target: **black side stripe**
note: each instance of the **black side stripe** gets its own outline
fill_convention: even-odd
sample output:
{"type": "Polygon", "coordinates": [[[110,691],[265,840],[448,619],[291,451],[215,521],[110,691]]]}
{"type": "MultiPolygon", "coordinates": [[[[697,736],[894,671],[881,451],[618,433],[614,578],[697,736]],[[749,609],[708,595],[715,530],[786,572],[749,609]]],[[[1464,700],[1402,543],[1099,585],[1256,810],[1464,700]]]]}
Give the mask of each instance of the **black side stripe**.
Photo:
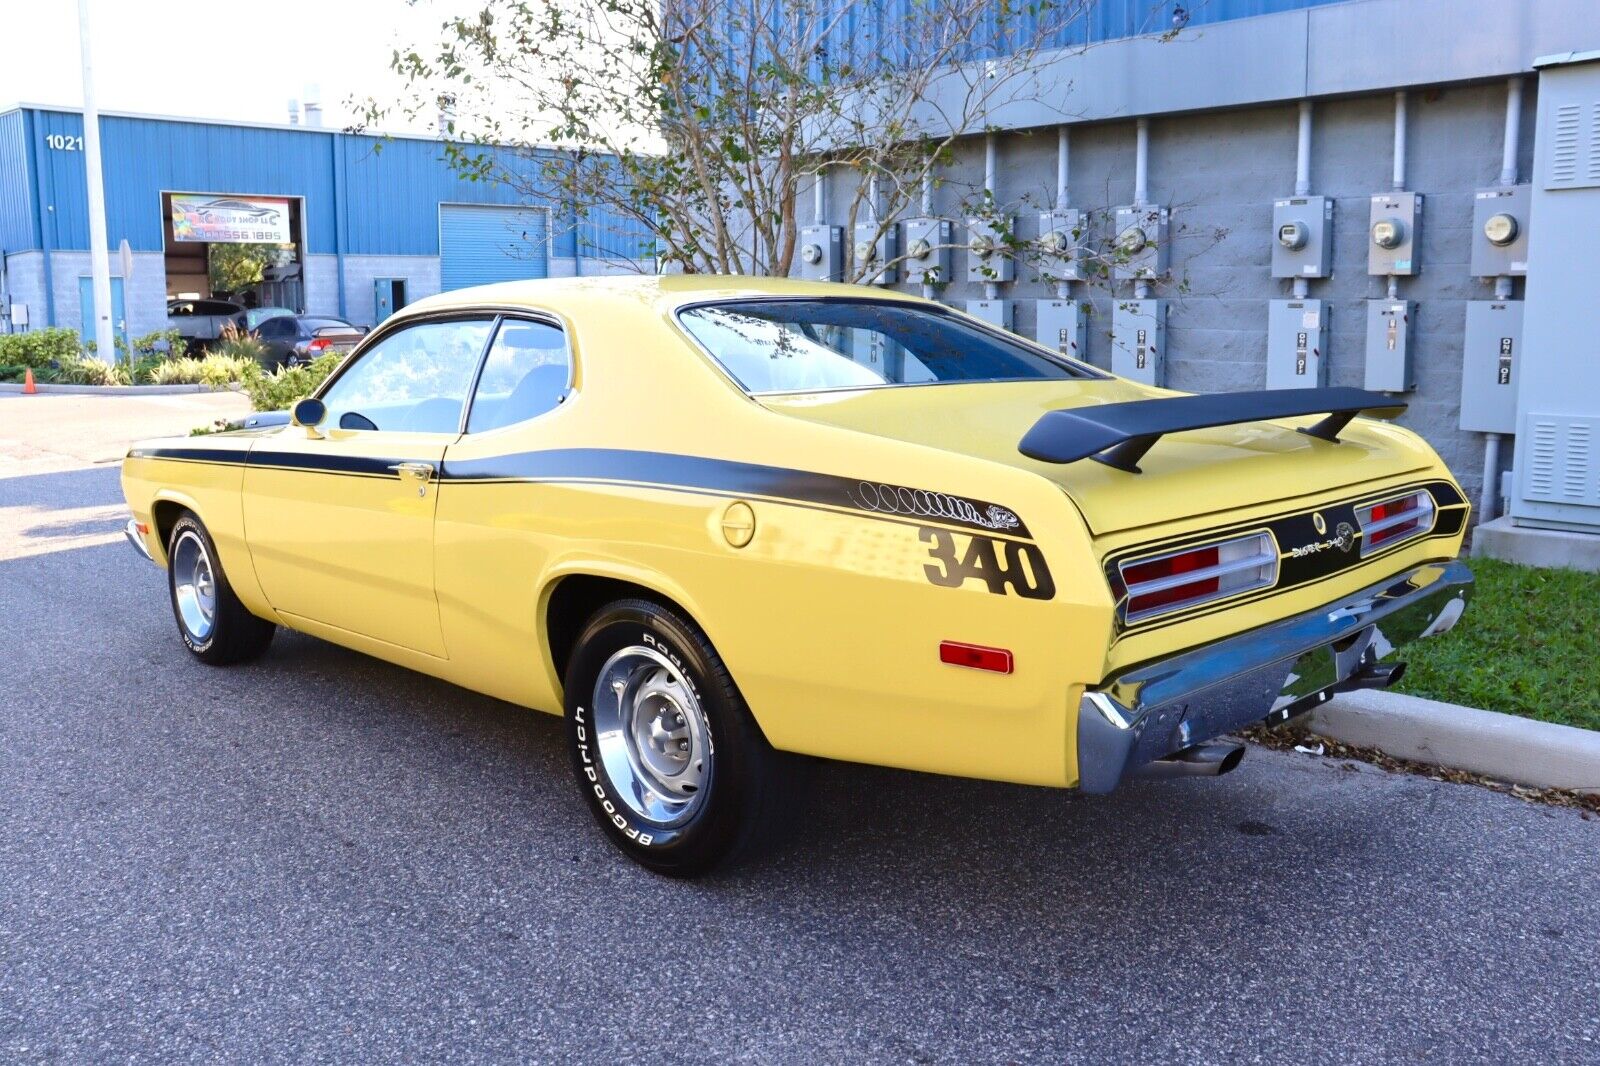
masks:
{"type": "MultiPolygon", "coordinates": [[[[440,481],[466,484],[502,482],[595,482],[698,491],[737,496],[757,496],[840,509],[882,519],[949,525],[1001,535],[1032,539],[1027,526],[1013,511],[991,502],[904,486],[788,468],[685,455],[614,449],[558,449],[442,463],[440,481]]],[[[258,450],[233,452],[198,448],[156,448],[131,451],[129,456],[220,463],[367,476],[391,476],[400,459],[258,450]]]]}

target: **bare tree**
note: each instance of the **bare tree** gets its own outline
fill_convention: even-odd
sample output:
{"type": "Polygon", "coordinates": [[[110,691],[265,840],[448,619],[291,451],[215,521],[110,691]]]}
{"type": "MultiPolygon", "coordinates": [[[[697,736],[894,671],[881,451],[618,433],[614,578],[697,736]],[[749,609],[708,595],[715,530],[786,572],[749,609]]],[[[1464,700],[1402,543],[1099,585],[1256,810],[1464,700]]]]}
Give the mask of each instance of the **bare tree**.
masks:
{"type": "MultiPolygon", "coordinates": [[[[899,5],[863,0],[488,0],[473,15],[444,21],[436,44],[395,53],[394,66],[407,80],[403,103],[369,103],[369,123],[398,110],[415,118],[446,92],[454,105],[443,132],[453,166],[475,180],[505,184],[527,203],[549,206],[617,254],[690,272],[785,275],[791,272],[816,181],[843,192],[846,234],[860,221],[877,223],[874,241],[905,215],[918,213],[963,139],[983,133],[996,111],[1030,100],[1040,121],[1064,121],[1067,112],[1040,114],[1039,52],[1063,43],[1091,0],[911,0],[899,5]]],[[[963,214],[994,220],[997,241],[1021,248],[989,190],[971,186],[960,193],[963,214]]],[[[849,280],[859,280],[899,261],[873,262],[850,258],[849,280]]]]}

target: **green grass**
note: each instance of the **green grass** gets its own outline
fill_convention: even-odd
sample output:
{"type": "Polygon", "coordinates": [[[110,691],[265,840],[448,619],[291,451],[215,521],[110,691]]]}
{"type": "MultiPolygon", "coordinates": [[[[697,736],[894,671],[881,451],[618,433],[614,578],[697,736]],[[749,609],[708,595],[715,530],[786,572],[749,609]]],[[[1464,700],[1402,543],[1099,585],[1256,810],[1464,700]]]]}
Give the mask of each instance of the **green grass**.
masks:
{"type": "Polygon", "coordinates": [[[1400,655],[1409,665],[1396,690],[1418,696],[1600,731],[1600,574],[1519,566],[1494,560],[1468,559],[1477,581],[1474,596],[1459,624],[1450,633],[1409,644],[1400,655]]]}

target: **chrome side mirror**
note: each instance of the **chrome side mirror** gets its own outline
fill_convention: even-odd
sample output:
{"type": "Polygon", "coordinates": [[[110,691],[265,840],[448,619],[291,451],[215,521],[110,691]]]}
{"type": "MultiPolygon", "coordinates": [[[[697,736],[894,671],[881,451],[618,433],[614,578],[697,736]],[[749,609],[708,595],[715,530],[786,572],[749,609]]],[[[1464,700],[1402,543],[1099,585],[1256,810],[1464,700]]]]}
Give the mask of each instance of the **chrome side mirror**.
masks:
{"type": "Polygon", "coordinates": [[[292,409],[291,418],[294,425],[306,428],[308,437],[319,438],[325,436],[318,428],[327,417],[327,409],[322,401],[312,398],[306,398],[297,402],[292,409]]]}

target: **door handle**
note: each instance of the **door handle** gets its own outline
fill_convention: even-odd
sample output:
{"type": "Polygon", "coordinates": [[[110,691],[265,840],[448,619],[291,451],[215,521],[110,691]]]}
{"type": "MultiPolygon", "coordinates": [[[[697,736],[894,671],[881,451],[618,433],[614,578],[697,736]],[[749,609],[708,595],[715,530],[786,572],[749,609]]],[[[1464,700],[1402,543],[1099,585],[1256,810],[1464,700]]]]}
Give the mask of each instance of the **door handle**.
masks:
{"type": "Polygon", "coordinates": [[[402,481],[409,481],[417,485],[419,497],[425,495],[427,486],[433,475],[435,469],[432,463],[409,461],[390,465],[389,469],[394,470],[402,481]]]}

